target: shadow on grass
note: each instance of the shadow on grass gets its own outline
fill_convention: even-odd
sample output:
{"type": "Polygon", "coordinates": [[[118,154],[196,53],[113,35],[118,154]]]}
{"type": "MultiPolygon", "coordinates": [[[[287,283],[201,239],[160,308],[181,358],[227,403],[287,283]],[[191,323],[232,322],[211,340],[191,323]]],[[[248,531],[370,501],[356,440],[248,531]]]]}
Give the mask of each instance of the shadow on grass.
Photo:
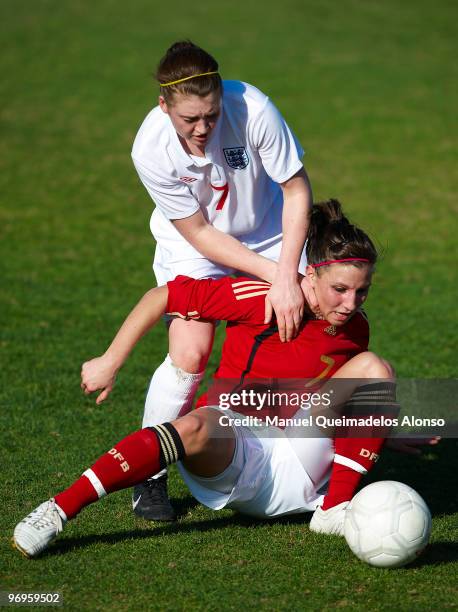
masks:
{"type": "MultiPolygon", "coordinates": [[[[219,516],[215,513],[215,518],[181,522],[165,523],[151,522],[151,528],[137,528],[129,530],[108,533],[66,538],[53,544],[50,549],[44,552],[40,557],[51,556],[86,548],[94,544],[108,544],[113,545],[129,540],[141,540],[176,534],[186,534],[192,532],[205,532],[218,531],[239,526],[252,529],[261,527],[267,524],[308,524],[311,517],[311,513],[273,519],[259,519],[235,513],[231,516],[219,516]]],[[[190,508],[199,504],[192,497],[181,499],[182,507],[190,508]]]]}
{"type": "Polygon", "coordinates": [[[178,520],[179,519],[183,518],[193,509],[200,504],[195,498],[189,496],[184,498],[171,498],[172,505],[176,512],[178,520]]]}
{"type": "MultiPolygon", "coordinates": [[[[237,525],[249,528],[259,528],[267,523],[284,524],[307,523],[311,514],[275,519],[269,521],[242,516],[235,513],[233,516],[219,517],[209,520],[204,520],[182,523],[171,523],[155,526],[150,529],[135,529],[99,535],[91,535],[75,538],[67,538],[52,545],[50,549],[41,555],[40,558],[68,553],[74,550],[78,551],[96,544],[102,544],[115,545],[130,540],[135,540],[139,541],[156,537],[177,534],[186,534],[192,532],[209,532],[232,528],[237,525]]],[[[458,558],[458,543],[446,542],[434,542],[429,544],[418,560],[404,568],[398,568],[404,570],[419,569],[423,567],[444,565],[456,562],[458,558]]]]}
{"type": "Polygon", "coordinates": [[[434,542],[429,544],[420,557],[412,564],[406,567],[406,569],[412,568],[420,568],[426,566],[438,566],[458,561],[458,543],[453,542],[434,542]]]}

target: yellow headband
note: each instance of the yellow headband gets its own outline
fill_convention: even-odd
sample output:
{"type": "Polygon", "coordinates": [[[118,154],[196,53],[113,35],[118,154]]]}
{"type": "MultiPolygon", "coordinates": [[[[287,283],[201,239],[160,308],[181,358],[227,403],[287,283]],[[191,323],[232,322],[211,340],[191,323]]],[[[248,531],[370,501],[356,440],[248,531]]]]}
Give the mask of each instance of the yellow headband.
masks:
{"type": "Polygon", "coordinates": [[[186,77],[182,78],[178,80],[166,83],[160,83],[160,87],[165,87],[173,85],[192,79],[203,76],[218,74],[218,71],[212,71],[210,72],[209,72],[193,75],[186,77]]]}

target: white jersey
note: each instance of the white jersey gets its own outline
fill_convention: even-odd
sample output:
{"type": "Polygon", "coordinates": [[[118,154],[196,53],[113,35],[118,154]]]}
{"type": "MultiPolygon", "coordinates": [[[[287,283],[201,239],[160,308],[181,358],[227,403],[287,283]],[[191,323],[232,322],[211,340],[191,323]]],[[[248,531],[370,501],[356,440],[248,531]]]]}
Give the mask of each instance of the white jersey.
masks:
{"type": "Polygon", "coordinates": [[[279,184],[286,181],[302,168],[303,150],[280,114],[268,97],[252,86],[238,81],[224,81],[221,114],[206,146],[204,158],[192,156],[185,152],[168,115],[158,107],[154,108],[145,119],[134,141],[132,157],[140,178],[156,205],[151,220],[151,229],[162,252],[159,258],[162,263],[178,250],[181,261],[203,258],[176,230],[170,220],[187,218],[200,209],[208,222],[221,231],[236,237],[247,246],[260,252],[281,241],[282,225],[282,193],[279,184]]]}

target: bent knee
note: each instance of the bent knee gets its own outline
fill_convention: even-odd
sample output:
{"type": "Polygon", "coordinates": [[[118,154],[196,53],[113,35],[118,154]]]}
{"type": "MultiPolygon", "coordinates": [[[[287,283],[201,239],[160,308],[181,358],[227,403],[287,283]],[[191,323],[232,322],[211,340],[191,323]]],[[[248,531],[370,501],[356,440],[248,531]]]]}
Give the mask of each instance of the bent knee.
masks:
{"type": "Polygon", "coordinates": [[[212,347],[214,332],[214,325],[208,322],[184,321],[180,319],[173,320],[169,330],[169,353],[174,365],[188,373],[199,373],[204,370],[212,347]]]}
{"type": "Polygon", "coordinates": [[[203,409],[193,411],[193,412],[178,420],[173,423],[179,434],[184,446],[187,455],[193,455],[203,450],[208,442],[209,436],[209,428],[203,409]]]}
{"type": "Polygon", "coordinates": [[[202,372],[205,368],[207,361],[208,361],[209,351],[207,347],[189,346],[175,348],[170,350],[170,356],[174,365],[187,373],[194,373],[194,374],[202,372]]]}
{"type": "Polygon", "coordinates": [[[395,371],[389,362],[371,351],[367,351],[360,354],[356,358],[361,371],[360,377],[364,378],[376,378],[391,379],[395,378],[395,371]]]}

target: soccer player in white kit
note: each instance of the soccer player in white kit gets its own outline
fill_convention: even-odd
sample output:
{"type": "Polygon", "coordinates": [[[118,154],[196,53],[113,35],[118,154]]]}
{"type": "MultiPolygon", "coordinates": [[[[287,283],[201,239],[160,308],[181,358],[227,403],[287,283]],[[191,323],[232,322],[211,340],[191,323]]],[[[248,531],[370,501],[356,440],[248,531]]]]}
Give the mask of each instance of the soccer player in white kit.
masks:
{"type": "MultiPolygon", "coordinates": [[[[301,161],[303,150],[278,111],[268,98],[253,86],[237,81],[221,81],[216,61],[207,53],[189,41],[173,44],[160,63],[157,74],[160,87],[159,105],[150,112],[140,128],[133,146],[132,157],[140,178],[156,205],[151,218],[151,230],[157,243],[153,267],[159,286],[181,274],[197,278],[215,278],[241,271],[271,282],[272,287],[266,298],[266,321],[275,312],[282,341],[291,340],[297,332],[303,314],[304,298],[299,286],[297,270],[305,268],[304,246],[311,203],[311,192],[308,179],[301,161]]],[[[171,420],[189,411],[208,359],[213,340],[214,324],[174,318],[169,325],[169,354],[153,375],[146,398],[143,428],[171,420]]],[[[175,516],[166,494],[166,477],[163,473],[159,479],[146,482],[134,490],[133,503],[135,512],[146,519],[171,520],[175,516]]]]}

